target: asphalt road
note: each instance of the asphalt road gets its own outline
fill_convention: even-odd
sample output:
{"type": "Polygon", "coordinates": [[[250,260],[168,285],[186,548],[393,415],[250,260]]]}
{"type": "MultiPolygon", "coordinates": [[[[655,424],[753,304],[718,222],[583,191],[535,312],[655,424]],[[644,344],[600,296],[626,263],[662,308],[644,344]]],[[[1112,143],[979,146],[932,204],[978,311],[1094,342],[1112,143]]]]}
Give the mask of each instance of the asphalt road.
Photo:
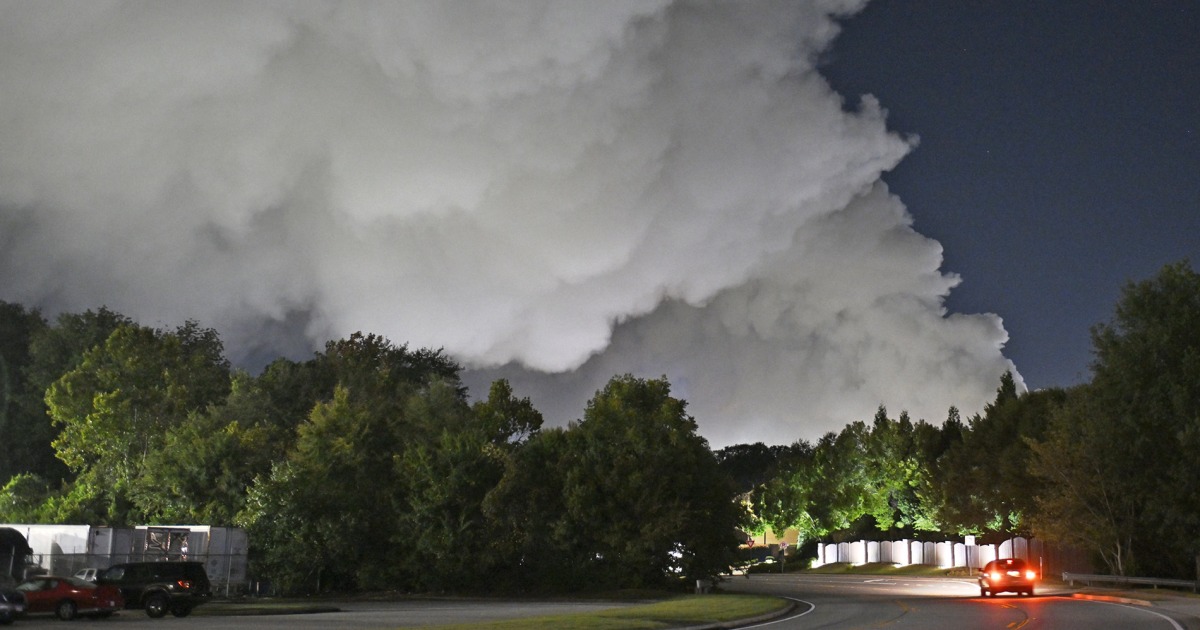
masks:
{"type": "Polygon", "coordinates": [[[1180,630],[1189,627],[1187,620],[1172,618],[1168,612],[1132,605],[1075,599],[1067,592],[1042,589],[1033,598],[1004,595],[991,598],[981,597],[975,581],[947,578],[883,578],[864,576],[756,575],[749,579],[735,579],[722,584],[723,590],[777,595],[797,600],[797,608],[791,617],[752,627],[772,630],[880,628],[891,630],[954,630],[965,629],[1027,630],[1040,629],[1071,630],[1096,629],[1180,630]]]}
{"type": "MultiPolygon", "coordinates": [[[[720,586],[725,591],[778,595],[792,599],[797,604],[791,616],[747,627],[774,630],[823,629],[952,630],[1116,629],[1179,630],[1200,628],[1200,618],[1177,610],[1071,598],[1071,591],[1042,588],[1035,597],[1000,596],[992,598],[980,598],[977,583],[964,579],[940,578],[893,578],[788,574],[732,578],[720,586]]],[[[480,600],[399,601],[395,602],[328,602],[342,610],[330,613],[259,616],[222,616],[196,615],[183,619],[150,619],[139,611],[125,611],[111,619],[62,622],[50,617],[24,619],[16,627],[75,627],[99,630],[126,628],[177,630],[200,628],[216,630],[407,628],[602,610],[631,604],[602,602],[511,602],[480,600]]]]}

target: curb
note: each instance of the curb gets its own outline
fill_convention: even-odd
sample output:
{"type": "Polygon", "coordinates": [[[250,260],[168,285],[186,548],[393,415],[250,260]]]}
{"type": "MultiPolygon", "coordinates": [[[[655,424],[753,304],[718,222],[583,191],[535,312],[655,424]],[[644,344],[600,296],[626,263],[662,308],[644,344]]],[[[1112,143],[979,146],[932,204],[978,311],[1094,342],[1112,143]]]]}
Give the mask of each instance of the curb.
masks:
{"type": "Polygon", "coordinates": [[[1071,596],[1077,599],[1081,599],[1091,601],[1096,601],[1126,604],[1149,607],[1153,606],[1152,601],[1115,596],[1076,593],[1071,596]]]}

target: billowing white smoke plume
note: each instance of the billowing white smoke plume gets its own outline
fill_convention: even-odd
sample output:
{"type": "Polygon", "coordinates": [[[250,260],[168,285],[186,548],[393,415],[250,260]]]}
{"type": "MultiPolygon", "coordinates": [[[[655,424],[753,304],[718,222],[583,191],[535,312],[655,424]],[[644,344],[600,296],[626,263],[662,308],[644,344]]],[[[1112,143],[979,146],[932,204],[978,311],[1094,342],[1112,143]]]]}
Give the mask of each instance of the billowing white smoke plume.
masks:
{"type": "Polygon", "coordinates": [[[952,403],[972,411],[990,397],[1009,362],[1000,354],[1006,335],[996,316],[945,314],[942,301],[958,279],[940,272],[941,246],[911,231],[909,215],[878,181],[911,147],[886,129],[882,110],[872,99],[848,113],[813,64],[837,33],[836,19],[862,8],[858,1],[732,3],[617,1],[246,3],[84,2],[0,2],[0,298],[56,312],[107,305],[146,324],[173,324],[189,317],[221,331],[231,357],[303,355],[358,329],[417,347],[441,347],[478,371],[473,380],[508,374],[557,424],[581,415],[583,402],[613,374],[667,375],[713,443],[807,439],[870,415],[879,403],[937,422],[952,403]]]}

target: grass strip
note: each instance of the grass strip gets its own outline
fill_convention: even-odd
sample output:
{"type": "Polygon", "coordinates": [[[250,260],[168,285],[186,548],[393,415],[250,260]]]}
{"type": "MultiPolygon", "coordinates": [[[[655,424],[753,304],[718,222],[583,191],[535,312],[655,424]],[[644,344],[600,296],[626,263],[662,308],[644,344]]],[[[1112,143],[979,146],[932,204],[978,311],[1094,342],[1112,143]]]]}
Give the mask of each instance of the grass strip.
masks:
{"type": "Polygon", "coordinates": [[[847,563],[831,563],[820,567],[808,569],[802,572],[808,574],[841,574],[864,575],[899,575],[941,577],[956,577],[967,574],[963,567],[953,568],[942,568],[930,565],[917,565],[899,566],[889,563],[872,563],[860,565],[854,565],[847,563]]]}
{"type": "Polygon", "coordinates": [[[196,607],[192,613],[197,616],[254,616],[322,613],[340,611],[337,606],[321,603],[301,601],[262,601],[260,602],[240,602],[234,603],[216,602],[196,607]]]}
{"type": "Polygon", "coordinates": [[[790,604],[786,600],[768,596],[728,594],[686,595],[685,596],[655,603],[594,612],[515,619],[500,621],[438,626],[439,630],[652,630],[732,621],[755,617],[785,609],[790,604]]]}

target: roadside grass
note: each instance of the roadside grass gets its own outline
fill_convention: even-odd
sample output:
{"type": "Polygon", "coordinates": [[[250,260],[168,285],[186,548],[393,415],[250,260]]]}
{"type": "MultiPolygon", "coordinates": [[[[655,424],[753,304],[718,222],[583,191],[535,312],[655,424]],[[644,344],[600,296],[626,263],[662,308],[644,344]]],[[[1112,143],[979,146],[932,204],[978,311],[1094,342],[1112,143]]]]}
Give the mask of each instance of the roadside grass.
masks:
{"type": "Polygon", "coordinates": [[[860,575],[910,575],[936,577],[954,576],[958,573],[966,576],[966,570],[961,568],[956,569],[943,569],[930,564],[912,564],[905,566],[898,566],[888,563],[871,563],[865,564],[834,563],[818,566],[814,569],[805,569],[806,574],[837,574],[860,575]]]}
{"type": "Polygon", "coordinates": [[[304,614],[308,614],[339,611],[339,607],[315,601],[301,600],[256,600],[218,601],[203,605],[194,609],[193,616],[250,616],[304,614]]]}
{"type": "Polygon", "coordinates": [[[728,594],[709,594],[684,596],[661,602],[596,612],[526,618],[489,622],[435,626],[440,630],[653,630],[726,622],[755,617],[784,610],[792,604],[783,599],[767,596],[728,594]]]}
{"type": "Polygon", "coordinates": [[[964,567],[942,568],[931,565],[918,565],[898,566],[888,563],[871,563],[859,565],[854,565],[847,563],[830,563],[817,568],[806,569],[804,573],[821,574],[883,575],[921,576],[930,577],[967,577],[967,571],[964,567]]]}

